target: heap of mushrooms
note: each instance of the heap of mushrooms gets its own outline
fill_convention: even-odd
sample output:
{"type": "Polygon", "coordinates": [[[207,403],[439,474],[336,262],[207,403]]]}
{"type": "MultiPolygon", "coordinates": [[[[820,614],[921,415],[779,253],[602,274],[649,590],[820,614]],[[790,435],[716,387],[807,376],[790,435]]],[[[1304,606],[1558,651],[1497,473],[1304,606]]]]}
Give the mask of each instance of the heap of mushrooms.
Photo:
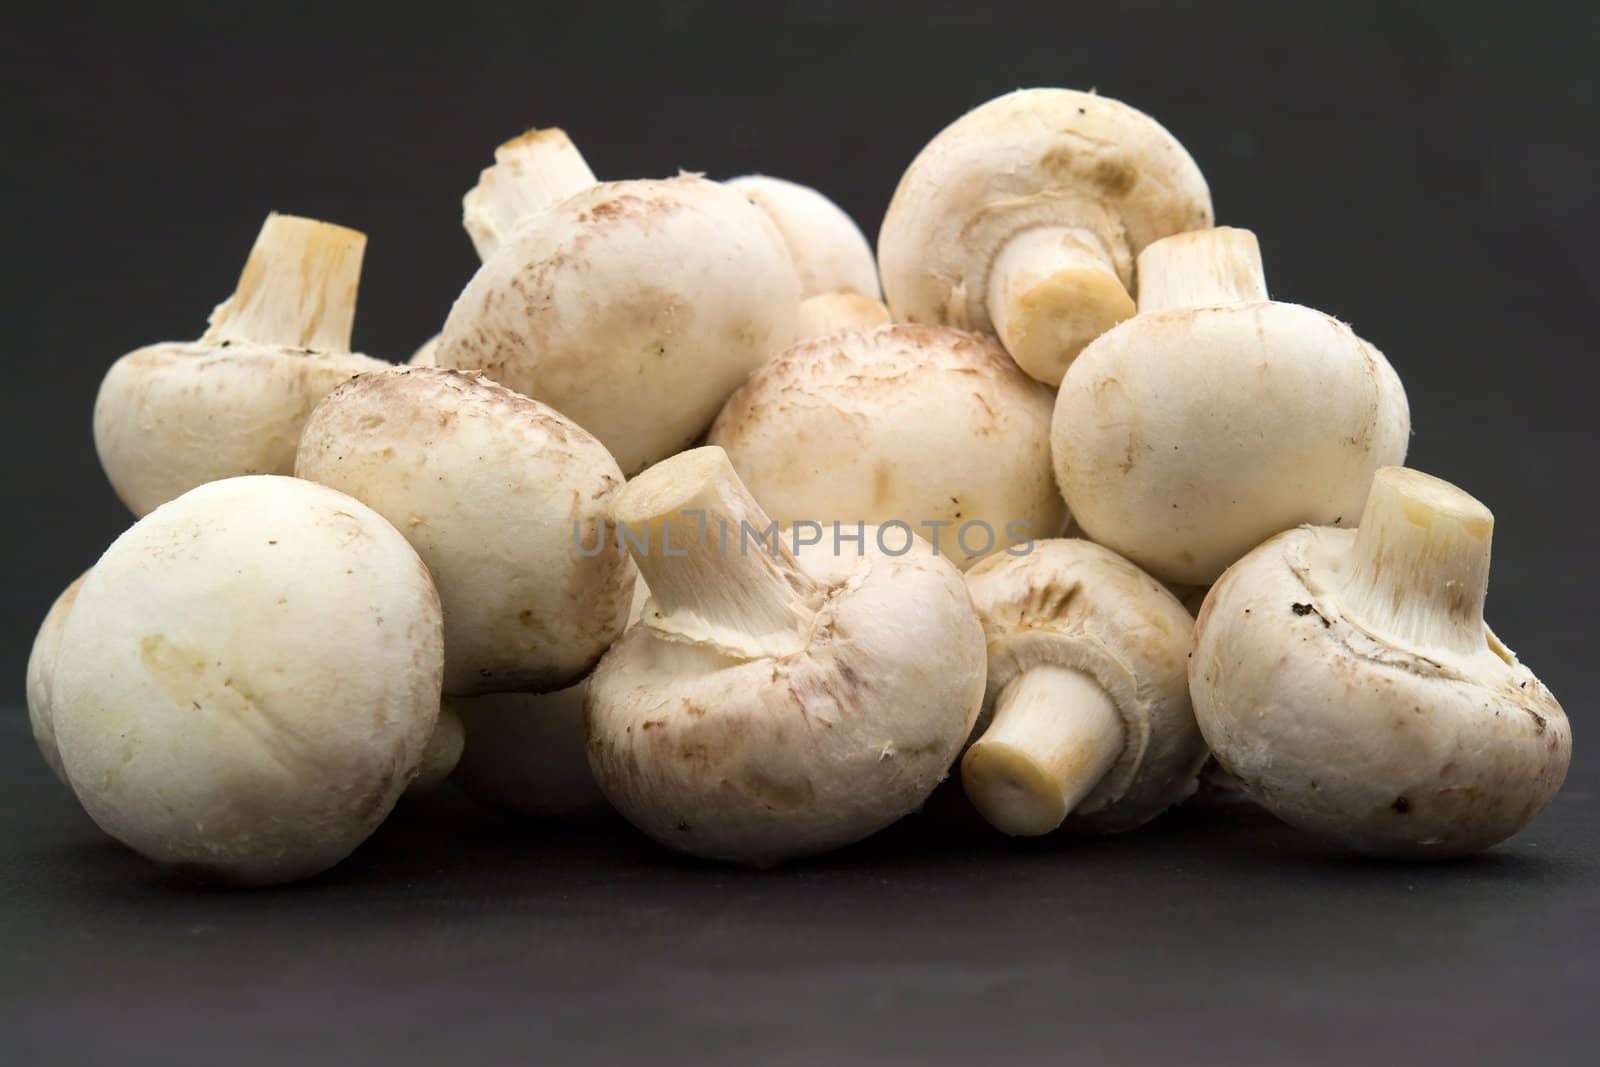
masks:
{"type": "Polygon", "coordinates": [[[1208,185],[1184,146],[1147,114],[1091,92],[1025,88],[980,105],[936,135],[904,171],[873,250],[853,219],[818,189],[763,175],[600,182],[563,130],[539,128],[500,145],[460,207],[479,262],[438,335],[401,368],[350,351],[364,235],[314,219],[269,215],[235,288],[199,341],[143,347],[113,364],[94,403],[94,441],[113,489],[139,519],[49,607],[27,662],[28,717],[45,762],[109,836],[187,878],[248,887],[311,877],[342,860],[394,809],[455,788],[510,816],[574,820],[611,809],[663,846],[700,858],[764,867],[852,844],[915,812],[951,772],[980,816],[1005,835],[1133,831],[1196,791],[1244,797],[1318,838],[1376,856],[1447,858],[1489,847],[1524,828],[1556,795],[1570,762],[1571,728],[1556,699],[1483,623],[1493,516],[1451,484],[1405,467],[1411,411],[1395,370],[1378,350],[1329,314],[1268,298],[1255,234],[1214,224],[1208,185]]]}

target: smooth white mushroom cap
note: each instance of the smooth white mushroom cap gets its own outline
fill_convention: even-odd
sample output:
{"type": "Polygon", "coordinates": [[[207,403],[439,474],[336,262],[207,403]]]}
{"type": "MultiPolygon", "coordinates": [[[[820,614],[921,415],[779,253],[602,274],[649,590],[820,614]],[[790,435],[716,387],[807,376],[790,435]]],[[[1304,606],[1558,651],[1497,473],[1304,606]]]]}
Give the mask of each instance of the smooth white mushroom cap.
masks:
{"type": "MultiPolygon", "coordinates": [[[[1026,556],[994,555],[971,569],[965,577],[988,641],[988,672],[981,734],[1006,688],[1035,667],[1067,668],[1088,675],[1108,697],[1122,723],[1119,749],[1098,783],[1066,815],[1067,828],[1117,832],[1141,825],[1190,794],[1207,753],[1191,708],[1186,670],[1194,623],[1186,610],[1163,586],[1115,553],[1084,540],[1063,539],[1037,542],[1026,556]]],[[[1058,714],[1069,717],[1076,709],[1062,706],[1058,714]]]]}
{"type": "Polygon", "coordinates": [[[1048,441],[1053,398],[1048,388],[1024,375],[992,339],[943,327],[895,325],[864,332],[834,334],[795,345],[762,367],[728,401],[707,439],[726,450],[737,472],[767,513],[781,523],[905,523],[924,538],[940,537],[935,548],[962,568],[989,552],[1029,539],[1058,536],[1068,517],[1051,473],[1048,441]]]}
{"type": "Polygon", "coordinates": [[[685,175],[674,179],[596,185],[529,219],[486,261],[456,301],[441,335],[436,357],[439,367],[481,371],[494,380],[552,406],[599,438],[628,474],[689,445],[704,432],[725,400],[753,369],[792,341],[799,299],[799,283],[782,236],[766,216],[735,189],[685,175]]]}
{"type": "Polygon", "coordinates": [[[760,174],[729,179],[725,184],[744,194],[776,224],[791,254],[800,281],[802,299],[826,293],[847,292],[877,299],[881,294],[872,248],[861,230],[844,210],[815,188],[760,174]]]}
{"type": "Polygon", "coordinates": [[[1239,561],[1213,587],[1198,618],[1190,681],[1198,721],[1221,766],[1236,776],[1251,797],[1291,824],[1360,851],[1392,856],[1445,857],[1483,849],[1519,830],[1550,801],[1563,781],[1570,757],[1571,727],[1555,698],[1483,624],[1481,610],[1487,579],[1492,515],[1452,485],[1392,467],[1379,475],[1359,532],[1312,526],[1278,535],[1239,561]]]}
{"type": "Polygon", "coordinates": [[[359,377],[329,395],[307,421],[295,473],[354,496],[387,518],[407,537],[434,576],[444,608],[446,656],[444,691],[452,695],[561,688],[585,674],[624,627],[634,578],[633,566],[614,551],[593,550],[603,541],[606,507],[624,482],[615,462],[594,437],[557,411],[479,376],[431,368],[395,368],[359,377]]]}
{"type": "Polygon", "coordinates": [[[153,511],[115,541],[86,577],[60,639],[53,693],[55,735],[68,780],[88,813],[107,833],[149,858],[203,879],[250,886],[313,876],[344,858],[381,822],[418,768],[438,714],[443,654],[441,612],[432,582],[417,555],[394,528],[359,501],[322,486],[292,478],[256,476],[210,482],[153,511]]]}
{"type": "Polygon", "coordinates": [[[803,300],[799,306],[795,336],[796,343],[843,331],[865,331],[891,322],[887,308],[879,300],[851,292],[821,293],[803,300]]]}
{"type": "Polygon", "coordinates": [[[51,605],[36,635],[26,666],[26,700],[32,733],[43,758],[57,778],[66,783],[67,779],[62,766],[53,723],[53,680],[62,630],[85,578],[86,572],[69,585],[51,605]]]}

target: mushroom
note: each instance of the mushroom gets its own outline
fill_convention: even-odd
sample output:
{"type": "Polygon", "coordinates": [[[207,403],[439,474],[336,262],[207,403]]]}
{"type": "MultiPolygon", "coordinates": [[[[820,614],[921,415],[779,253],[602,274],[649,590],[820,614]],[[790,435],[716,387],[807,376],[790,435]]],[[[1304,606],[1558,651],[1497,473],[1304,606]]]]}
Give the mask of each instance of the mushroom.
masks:
{"type": "Polygon", "coordinates": [[[987,553],[1059,533],[1068,517],[1051,475],[1048,440],[1052,398],[1049,388],[1026,377],[991,339],[945,327],[897,324],[863,333],[841,333],[797,344],[760,368],[726,404],[707,440],[723,448],[761,506],[783,525],[870,522],[895,547],[916,532],[932,540],[934,550],[963,568],[987,553]]]}
{"type": "Polygon", "coordinates": [[[1308,526],[1277,536],[1237,562],[1211,590],[1198,620],[1189,680],[1199,724],[1220,765],[1237,777],[1249,795],[1288,823],[1361,852],[1394,857],[1448,857],[1484,849],[1520,830],[1552,799],[1566,775],[1572,742],[1567,718],[1552,695],[1489,630],[1481,616],[1487,589],[1493,516],[1480,502],[1447,482],[1413,470],[1389,466],[1376,474],[1357,531],[1308,526]]]}
{"type": "Polygon", "coordinates": [[[38,631],[26,665],[26,700],[32,733],[43,758],[57,778],[65,784],[67,779],[62,766],[53,723],[53,678],[62,630],[85,578],[86,572],[67,586],[50,607],[38,631]]]}
{"type": "Polygon", "coordinates": [[[211,313],[209,328],[199,342],[168,342],[141,348],[119,359],[104,377],[94,406],[93,431],[99,458],[118,497],[138,516],[204,482],[248,473],[290,474],[301,426],[315,404],[333,388],[354,375],[390,365],[349,350],[365,236],[353,230],[308,219],[271,214],[258,234],[234,294],[211,313]]]}
{"type": "Polygon", "coordinates": [[[1010,835],[1033,836],[1052,832],[1070,816],[1069,828],[1121,832],[1141,825],[1190,794],[1207,753],[1191,709],[1186,672],[1193,622],[1180,603],[1159,583],[1109,550],[1080,539],[1037,542],[1026,556],[992,556],[967,573],[967,585],[984,626],[988,647],[988,675],[980,737],[968,748],[960,766],[965,793],[988,822],[1010,835]]]}
{"type": "Polygon", "coordinates": [[[1220,228],[1172,237],[1149,246],[1139,257],[1141,313],[1086,347],[1063,379],[1054,412],[1052,439],[1056,478],[1072,513],[1089,538],[1114,550],[1165,582],[1207,586],[1230,564],[1270,536],[1301,523],[1342,524],[1355,521],[1375,470],[1403,460],[1409,437],[1409,412],[1402,384],[1382,354],[1332,317],[1303,306],[1267,301],[1256,240],[1248,230],[1220,228]]]}
{"type": "Polygon", "coordinates": [[[450,702],[442,700],[435,727],[424,749],[417,774],[406,787],[405,795],[409,797],[429,795],[440,789],[451,776],[463,757],[465,737],[464,724],[459,714],[450,702]]]}
{"type": "Polygon", "coordinates": [[[437,718],[443,654],[440,607],[433,583],[416,553],[388,522],[358,501],[324,486],[281,476],[247,476],[204,484],[150,513],[115,541],[86,577],[60,637],[51,696],[55,733],[66,777],[90,817],[107,833],[142,855],[197,879],[237,885],[270,885],[315,875],[345,857],[381,822],[417,770],[437,718]]]}
{"type": "Polygon", "coordinates": [[[1212,223],[1209,189],[1193,159],[1161,125],[1135,109],[1106,97],[1063,89],[1032,89],[1010,92],[967,113],[936,136],[907,168],[887,211],[877,245],[883,285],[894,320],[945,324],[996,335],[1027,374],[1054,386],[1087,342],[1136,311],[1132,298],[1134,258],[1150,241],[1212,223]]]}
{"type": "Polygon", "coordinates": [[[634,478],[613,503],[610,514],[652,593],[641,620],[605,655],[590,682],[587,718],[590,763],[607,799],[630,821],[661,844],[697,856],[763,866],[856,842],[917,808],[943,777],[971,729],[983,697],[984,637],[957,570],[925,550],[893,556],[877,549],[871,535],[832,552],[808,549],[795,558],[718,447],[702,447],[675,456],[634,478]]]}
{"type": "Polygon", "coordinates": [[[852,293],[875,300],[881,293],[871,246],[851,217],[822,193],[805,185],[763,175],[751,175],[730,179],[724,183],[747,197],[771,219],[781,234],[793,260],[799,278],[802,298],[833,293],[852,293]]]}
{"type": "Polygon", "coordinates": [[[607,505],[624,482],[615,462],[596,439],[557,411],[479,376],[433,368],[395,368],[358,377],[330,394],[306,422],[295,470],[298,476],[333,487],[366,503],[401,530],[431,570],[443,603],[446,639],[445,693],[454,695],[513,690],[546,690],[566,686],[588,672],[624,626],[634,570],[622,554],[598,549],[607,505]]]}
{"type": "Polygon", "coordinates": [[[815,295],[804,300],[799,305],[795,335],[796,343],[843,331],[863,331],[891,323],[889,311],[879,300],[853,292],[835,292],[815,295]]]}
{"type": "Polygon", "coordinates": [[[454,304],[434,355],[439,367],[481,371],[496,381],[549,404],[598,437],[628,474],[685,447],[702,435],[723,402],[753,369],[792,340],[801,286],[778,228],[742,194],[725,185],[686,175],[674,179],[629,181],[592,186],[520,221],[514,233],[490,255],[454,304]]]}

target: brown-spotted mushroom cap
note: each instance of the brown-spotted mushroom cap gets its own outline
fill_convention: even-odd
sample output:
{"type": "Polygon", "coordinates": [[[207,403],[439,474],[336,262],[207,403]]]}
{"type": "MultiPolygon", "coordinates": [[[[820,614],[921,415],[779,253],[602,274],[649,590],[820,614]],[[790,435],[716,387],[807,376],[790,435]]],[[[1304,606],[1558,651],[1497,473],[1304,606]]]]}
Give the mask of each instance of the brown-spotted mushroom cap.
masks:
{"type": "Polygon", "coordinates": [[[349,350],[365,236],[355,231],[308,219],[275,214],[268,216],[251,251],[234,294],[211,313],[210,327],[198,342],[166,342],[139,349],[117,360],[103,379],[94,407],[93,427],[96,450],[115,492],[137,516],[207,481],[247,474],[290,474],[303,421],[322,396],[353,376],[390,365],[349,350]]]}
{"type": "Polygon", "coordinates": [[[1066,539],[1037,542],[1027,555],[994,555],[969,571],[966,580],[988,640],[988,676],[981,736],[970,746],[961,764],[964,790],[987,820],[1010,835],[1039,835],[1061,826],[1094,831],[1121,831],[1141,825],[1190,794],[1206,752],[1190,706],[1186,669],[1193,623],[1188,613],[1162,585],[1119,556],[1090,542],[1066,539]]]}
{"type": "Polygon", "coordinates": [[[26,666],[26,700],[32,733],[44,760],[59,780],[67,782],[55,737],[53,709],[53,679],[62,630],[87,574],[86,572],[69,585],[52,604],[36,635],[26,666]]]}
{"type": "Polygon", "coordinates": [[[1520,830],[1552,799],[1564,779],[1570,759],[1571,726],[1553,695],[1488,629],[1481,614],[1487,591],[1493,516],[1481,503],[1448,482],[1406,468],[1385,468],[1376,475],[1357,531],[1308,526],[1276,536],[1236,563],[1211,590],[1198,620],[1189,678],[1198,722],[1217,759],[1261,805],[1300,828],[1361,852],[1396,857],[1449,857],[1484,849],[1520,830]]]}
{"type": "Polygon", "coordinates": [[[727,403],[707,439],[726,450],[737,472],[766,512],[781,523],[857,524],[904,524],[962,568],[986,554],[1026,540],[1058,535],[1068,517],[1051,475],[1048,438],[1053,397],[1047,387],[1022,374],[993,339],[944,327],[899,324],[863,332],[837,333],[795,345],[759,369],[727,403]]]}
{"type": "Polygon", "coordinates": [[[591,766],[609,801],[631,822],[663,845],[697,856],[760,865],[825,851],[863,838],[919,807],[958,754],[981,705],[984,669],[982,631],[956,569],[926,550],[890,557],[867,542],[857,550],[804,552],[797,562],[718,447],[704,447],[670,458],[631,481],[613,504],[612,515],[652,594],[641,620],[606,654],[589,684],[587,723],[591,766]],[[770,530],[774,538],[759,545],[745,538],[770,530]]]}
{"type": "Polygon", "coordinates": [[[745,195],[775,223],[791,254],[800,281],[802,299],[829,293],[852,293],[875,300],[881,293],[871,246],[850,216],[817,189],[786,180],[762,175],[751,175],[730,179],[725,183],[745,195]]]}
{"type": "Polygon", "coordinates": [[[445,692],[452,695],[561,688],[585,674],[622,629],[633,584],[633,567],[618,552],[599,550],[607,506],[624,482],[615,462],[595,438],[559,412],[480,376],[430,368],[395,368],[359,377],[329,395],[306,422],[295,473],[352,495],[383,515],[407,537],[432,572],[443,602],[446,638],[445,692]]]}
{"type": "Polygon", "coordinates": [[[1075,519],[1089,538],[1120,553],[1165,582],[1207,586],[1230,564],[1271,535],[1302,523],[1353,524],[1377,468],[1403,461],[1409,439],[1409,410],[1401,382],[1382,353],[1328,315],[1303,306],[1267,301],[1256,240],[1247,230],[1221,228],[1169,237],[1148,247],[1140,257],[1141,313],[1098,338],[1078,357],[1062,381],[1053,417],[1052,440],[1056,478],[1075,519]]]}
{"type": "Polygon", "coordinates": [[[783,238],[768,217],[735,189],[693,176],[595,185],[520,223],[511,238],[488,258],[454,303],[434,356],[440,367],[481,371],[494,380],[552,406],[599,438],[628,474],[687,446],[704,433],[722,404],[752,370],[792,341],[800,286],[783,238]]]}
{"type": "Polygon", "coordinates": [[[996,334],[1021,367],[1040,381],[1055,385],[1084,344],[1133,312],[1134,258],[1148,243],[1174,233],[1212,225],[1211,197],[1198,167],[1179,142],[1153,119],[1130,106],[1090,93],[1048,88],[1019,90],[987,102],[953,122],[924,148],[903,176],[888,209],[879,238],[878,253],[884,291],[895,320],[945,324],[996,334]]]}

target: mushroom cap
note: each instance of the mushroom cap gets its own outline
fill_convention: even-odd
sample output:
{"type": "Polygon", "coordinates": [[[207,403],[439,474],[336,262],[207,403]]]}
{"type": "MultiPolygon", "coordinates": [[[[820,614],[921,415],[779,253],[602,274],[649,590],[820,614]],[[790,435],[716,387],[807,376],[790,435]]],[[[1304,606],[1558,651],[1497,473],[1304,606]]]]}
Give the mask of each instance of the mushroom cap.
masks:
{"type": "Polygon", "coordinates": [[[26,666],[26,700],[32,733],[43,758],[57,778],[66,785],[67,781],[56,740],[53,718],[53,677],[59,649],[61,632],[88,572],[71,583],[51,605],[36,635],[26,666]]]}
{"type": "Polygon", "coordinates": [[[392,526],[360,502],[326,487],[291,478],[256,476],[209,482],[149,514],[116,540],[85,579],[61,637],[52,694],[56,735],[67,778],[89,815],[107,833],[154,861],[207,880],[250,886],[313,876],[344,858],[379,824],[416,772],[437,718],[443,655],[440,606],[431,579],[415,552],[392,526]]]}
{"type": "Polygon", "coordinates": [[[525,817],[563,819],[606,810],[606,802],[587,762],[584,717],[587,680],[546,694],[492,694],[455,701],[467,733],[467,745],[451,779],[477,802],[525,817]]]}
{"type": "Polygon", "coordinates": [[[781,233],[793,259],[801,285],[801,298],[836,292],[851,292],[875,299],[881,295],[872,249],[864,234],[847,213],[819,190],[790,181],[763,175],[749,175],[730,179],[724,183],[745,195],[771,219],[781,233]]]}
{"type": "Polygon", "coordinates": [[[978,106],[944,129],[919,154],[902,177],[886,214],[877,245],[883,288],[896,321],[941,323],[982,332],[992,331],[987,302],[989,272],[1001,248],[1018,233],[1044,226],[1083,226],[1106,239],[1117,274],[1130,293],[1133,289],[1134,257],[1148,243],[1173,233],[1209,226],[1212,221],[1211,195],[1196,164],[1179,142],[1155,120],[1128,105],[1091,93],[1046,88],[1015,91],[978,106]]]}
{"type": "Polygon", "coordinates": [[[989,551],[1032,537],[1055,537],[1068,517],[1050,472],[1049,442],[1052,391],[1021,372],[994,340],[944,327],[895,325],[864,332],[834,334],[795,345],[757,371],[728,401],[707,440],[725,449],[741,479],[771,517],[786,526],[800,521],[885,524],[901,521],[925,537],[939,536],[935,548],[962,568],[989,551]],[[981,526],[960,534],[967,523],[986,523],[995,540],[989,545],[981,526]],[[1008,537],[1008,526],[1017,521],[1031,524],[1008,537]],[[948,521],[948,529],[924,525],[948,521]]]}
{"type": "Polygon", "coordinates": [[[606,507],[624,482],[616,463],[594,437],[554,409],[477,375],[430,368],[394,368],[354,379],[329,395],[306,423],[296,466],[297,475],[333,487],[366,503],[401,530],[430,569],[444,605],[447,694],[559,689],[585,674],[624,627],[635,574],[631,561],[617,551],[583,551],[603,543],[606,507]]]}
{"type": "Polygon", "coordinates": [[[1081,539],[1037,541],[1027,555],[993,555],[967,572],[967,585],[984,626],[988,647],[988,673],[981,732],[1005,686],[1024,672],[1036,666],[1069,667],[1091,675],[1111,698],[1125,727],[1123,752],[1102,780],[1068,816],[1066,827],[1094,831],[1122,831],[1141,825],[1190,794],[1207,753],[1190,705],[1186,667],[1194,623],[1185,609],[1161,584],[1111,551],[1081,539]]]}
{"type": "Polygon", "coordinates": [[[292,473],[296,446],[305,418],[327,393],[357,374],[389,367],[388,363],[362,355],[247,343],[170,342],[141,348],[116,361],[103,379],[94,405],[93,432],[99,458],[117,495],[137,517],[205,482],[243,475],[292,473]]]}
{"type": "Polygon", "coordinates": [[[742,194],[722,184],[686,177],[599,184],[526,221],[479,269],[452,308],[435,353],[439,367],[481,371],[496,381],[551,405],[598,437],[629,474],[690,444],[706,430],[720,406],[748,374],[792,339],[801,288],[787,249],[773,223],[742,194]]]}
{"type": "Polygon", "coordinates": [[[1198,619],[1189,679],[1198,723],[1222,767],[1236,776],[1250,796],[1288,823],[1365,853],[1409,857],[1444,857],[1477,851],[1515,833],[1549,802],[1563,781],[1570,757],[1570,726],[1554,696],[1485,628],[1489,651],[1467,663],[1448,664],[1375,638],[1345,617],[1336,583],[1327,581],[1334,560],[1348,550],[1356,532],[1329,528],[1303,528],[1276,536],[1233,565],[1212,589],[1198,619]]]}
{"type": "Polygon", "coordinates": [[[1136,316],[1095,339],[1069,368],[1057,397],[1052,428],[1053,465],[1062,494],[1085,533],[1166,582],[1205,586],[1263,539],[1301,523],[1356,523],[1376,469],[1403,461],[1411,427],[1404,389],[1384,355],[1331,316],[1294,304],[1255,303],[1174,309],[1136,316]]]}
{"type": "Polygon", "coordinates": [[[981,707],[985,669],[982,632],[958,572],[929,551],[890,557],[877,550],[869,533],[861,556],[809,550],[797,556],[803,570],[827,589],[806,646],[792,655],[737,660],[654,629],[648,604],[644,622],[630,629],[608,653],[591,679],[587,713],[590,764],[608,799],[630,822],[667,847],[706,858],[761,865],[818,853],[862,839],[918,808],[945,774],[964,742],[981,707]]]}
{"type": "Polygon", "coordinates": [[[417,773],[405,790],[405,796],[421,796],[437,791],[449,778],[463,755],[464,743],[464,727],[458,712],[450,702],[442,700],[437,720],[423,753],[417,773]]]}

